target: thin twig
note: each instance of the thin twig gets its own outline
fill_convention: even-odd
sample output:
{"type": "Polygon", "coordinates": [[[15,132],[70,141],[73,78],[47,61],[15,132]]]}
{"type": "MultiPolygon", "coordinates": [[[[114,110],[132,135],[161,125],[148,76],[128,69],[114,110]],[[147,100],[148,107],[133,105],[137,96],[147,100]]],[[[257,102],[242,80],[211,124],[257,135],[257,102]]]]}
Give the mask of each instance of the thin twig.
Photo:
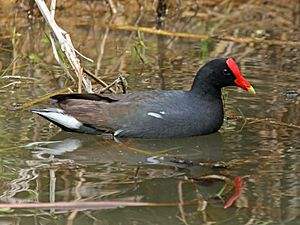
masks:
{"type": "Polygon", "coordinates": [[[76,217],[78,214],[78,210],[76,209],[74,210],[73,210],[69,216],[67,218],[67,225],[73,225],[74,223],[74,221],[76,217]]]}
{"type": "MultiPolygon", "coordinates": [[[[108,87],[109,85],[101,79],[97,77],[92,73],[88,70],[87,69],[83,69],[83,72],[87,75],[89,76],[98,83],[102,86],[104,87],[108,87]]],[[[109,91],[113,93],[117,93],[111,88],[108,88],[109,91]]]]}
{"type": "Polygon", "coordinates": [[[110,28],[106,28],[104,35],[102,39],[102,41],[100,45],[100,50],[97,61],[95,72],[95,75],[97,78],[98,72],[100,70],[101,64],[103,57],[104,53],[105,45],[109,32],[110,28]]]}
{"type": "Polygon", "coordinates": [[[19,85],[23,82],[19,81],[15,81],[13,82],[12,82],[3,86],[0,87],[0,89],[4,89],[9,87],[12,86],[19,85]]]}
{"type": "Polygon", "coordinates": [[[209,39],[213,40],[217,40],[230,41],[234,42],[250,44],[250,43],[261,44],[273,45],[286,46],[300,46],[300,42],[294,41],[271,40],[265,40],[257,39],[249,37],[240,37],[221,35],[196,34],[183,33],[179,32],[172,32],[163,30],[159,30],[147,27],[139,27],[127,25],[108,24],[105,26],[115,30],[134,31],[136,31],[159,35],[169,36],[194,39],[199,40],[209,40],[209,39]]]}
{"type": "Polygon", "coordinates": [[[82,89],[83,75],[82,77],[83,72],[83,68],[81,68],[80,75],[78,78],[78,93],[82,93],[82,89]]]}
{"type": "Polygon", "coordinates": [[[284,126],[286,127],[300,129],[300,125],[294,125],[296,124],[281,122],[273,120],[275,119],[269,118],[264,118],[262,119],[258,118],[246,117],[246,118],[242,116],[234,116],[232,117],[227,117],[227,119],[242,119],[247,123],[245,124],[249,125],[257,123],[264,123],[272,125],[280,126],[284,126]]]}
{"type": "Polygon", "coordinates": [[[30,77],[17,76],[13,76],[8,75],[4,76],[0,76],[0,79],[11,79],[26,80],[38,80],[36,78],[30,77]]]}
{"type": "MultiPolygon", "coordinates": [[[[56,181],[55,170],[51,169],[50,168],[49,175],[49,201],[52,203],[56,202],[55,201],[56,185],[56,181]]],[[[54,209],[51,209],[51,213],[54,213],[55,212],[54,209]]]]}
{"type": "MultiPolygon", "coordinates": [[[[122,77],[120,76],[116,79],[106,87],[102,88],[100,91],[100,93],[103,93],[107,90],[111,88],[119,83],[123,84],[122,83],[122,77]]],[[[114,91],[115,93],[117,92],[115,91],[114,91]]],[[[123,92],[124,94],[124,91],[123,92]]]]}
{"type": "Polygon", "coordinates": [[[14,24],[13,28],[12,39],[13,55],[12,71],[12,76],[14,76],[16,72],[16,64],[17,60],[16,59],[18,58],[17,53],[17,41],[16,28],[16,24],[14,19],[14,24]]]}
{"type": "Polygon", "coordinates": [[[16,57],[15,59],[14,57],[12,61],[6,69],[4,69],[2,74],[0,74],[0,78],[4,76],[8,71],[12,71],[17,68],[14,68],[13,63],[14,65],[15,61],[19,60],[19,57],[16,57]],[[8,69],[11,67],[12,67],[12,69],[8,69]]]}
{"type": "Polygon", "coordinates": [[[198,203],[198,199],[197,201],[181,202],[164,202],[160,203],[150,202],[145,202],[123,201],[94,201],[86,202],[80,201],[70,202],[66,202],[44,203],[20,203],[4,204],[0,204],[0,208],[9,209],[22,209],[29,208],[34,209],[32,208],[39,209],[45,208],[48,209],[52,208],[61,209],[88,209],[103,208],[107,208],[126,207],[124,206],[133,207],[143,207],[141,206],[148,207],[152,206],[162,207],[171,206],[186,205],[184,206],[193,205],[197,205],[198,203]]]}
{"type": "Polygon", "coordinates": [[[70,91],[70,89],[76,87],[76,85],[72,85],[66,88],[61,89],[52,93],[41,97],[25,103],[20,106],[14,107],[10,109],[13,110],[23,110],[28,108],[43,101],[47,100],[53,96],[56,96],[54,95],[65,93],[70,91]]]}
{"type": "MultiPolygon", "coordinates": [[[[183,181],[180,180],[178,184],[178,190],[179,202],[183,203],[184,202],[183,195],[182,184],[183,186],[183,181]]],[[[179,208],[180,216],[181,217],[177,217],[186,225],[188,224],[186,220],[185,214],[184,210],[183,205],[179,205],[178,208],[179,208]]]]}
{"type": "Polygon", "coordinates": [[[117,10],[112,0],[107,0],[111,9],[112,13],[115,14],[117,13],[117,10]]]}
{"type": "Polygon", "coordinates": [[[292,128],[300,129],[300,126],[298,125],[297,125],[290,123],[289,124],[287,123],[275,121],[269,118],[262,119],[254,118],[246,118],[247,121],[250,121],[246,124],[251,125],[249,124],[260,123],[268,123],[273,125],[284,126],[292,128]]]}

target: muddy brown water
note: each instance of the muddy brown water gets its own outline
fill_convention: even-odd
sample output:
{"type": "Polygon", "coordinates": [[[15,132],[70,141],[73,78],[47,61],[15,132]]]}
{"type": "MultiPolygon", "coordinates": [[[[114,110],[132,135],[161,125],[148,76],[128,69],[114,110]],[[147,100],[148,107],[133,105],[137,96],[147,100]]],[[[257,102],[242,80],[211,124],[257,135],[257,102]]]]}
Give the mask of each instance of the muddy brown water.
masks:
{"type": "MultiPolygon", "coordinates": [[[[50,46],[44,33],[48,30],[38,16],[33,22],[17,17],[17,44],[14,51],[9,38],[2,33],[0,59],[1,64],[0,97],[2,103],[0,117],[0,199],[2,203],[93,201],[120,201],[160,203],[199,200],[199,205],[183,206],[114,207],[97,209],[31,209],[5,210],[0,213],[0,222],[5,224],[168,224],[300,224],[300,107],[299,103],[300,63],[300,47],[243,44],[221,41],[200,41],[143,34],[140,40],[134,32],[109,30],[104,44],[103,39],[106,30],[102,26],[104,19],[98,15],[75,18],[69,15],[58,17],[61,26],[71,33],[74,45],[84,54],[96,61],[100,58],[101,64],[98,74],[107,82],[111,82],[121,73],[127,78],[129,91],[152,89],[188,89],[199,66],[213,58],[230,56],[235,58],[244,74],[256,90],[257,94],[253,95],[234,87],[224,89],[226,100],[226,116],[231,118],[239,115],[242,119],[227,119],[219,132],[208,136],[174,139],[157,140],[123,139],[115,141],[97,136],[85,135],[63,132],[46,121],[33,115],[26,110],[13,112],[7,109],[71,85],[53,58],[50,46]],[[233,182],[235,176],[250,176],[244,179],[246,187],[232,206],[224,209],[225,202],[234,194],[234,190],[217,197],[225,182],[220,179],[199,180],[205,176],[225,177],[233,182]],[[105,47],[102,59],[100,55],[101,43],[105,47]],[[145,50],[141,44],[141,39],[145,45],[145,50]],[[191,179],[199,181],[192,183],[191,179]],[[250,118],[245,122],[243,118],[250,118]]],[[[177,20],[170,16],[165,23],[165,29],[193,33],[202,32],[213,26],[217,32],[232,35],[234,30],[240,34],[252,36],[263,31],[264,38],[277,38],[287,37],[295,41],[300,41],[297,21],[291,19],[293,9],[279,5],[265,8],[264,14],[253,2],[255,11],[249,12],[234,25],[231,21],[236,18],[237,11],[233,11],[227,18],[210,15],[211,20],[203,19],[201,8],[199,18],[190,14],[178,16],[177,20]],[[284,11],[281,27],[272,27],[272,14],[284,11]]],[[[156,21],[152,11],[143,15],[139,25],[155,27],[156,21]]],[[[97,65],[82,60],[85,67],[94,71],[97,65]]],[[[234,5],[240,14],[245,11],[246,4],[234,5]]],[[[205,9],[218,10],[215,6],[207,4],[205,9]]],[[[137,19],[140,15],[138,11],[129,17],[137,19]]],[[[119,15],[115,21],[130,20],[119,15]]],[[[34,107],[47,107],[46,103],[34,107]]]]}

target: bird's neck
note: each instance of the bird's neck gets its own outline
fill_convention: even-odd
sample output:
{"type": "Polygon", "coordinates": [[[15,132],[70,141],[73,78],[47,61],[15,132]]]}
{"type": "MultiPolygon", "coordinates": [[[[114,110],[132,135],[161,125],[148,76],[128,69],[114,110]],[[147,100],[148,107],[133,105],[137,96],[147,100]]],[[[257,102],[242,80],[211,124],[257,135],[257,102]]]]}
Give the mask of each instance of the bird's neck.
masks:
{"type": "Polygon", "coordinates": [[[191,93],[196,94],[201,96],[201,98],[217,98],[217,99],[221,98],[221,88],[213,86],[211,81],[211,77],[209,77],[209,74],[197,74],[197,76],[195,78],[190,91],[191,93]]]}

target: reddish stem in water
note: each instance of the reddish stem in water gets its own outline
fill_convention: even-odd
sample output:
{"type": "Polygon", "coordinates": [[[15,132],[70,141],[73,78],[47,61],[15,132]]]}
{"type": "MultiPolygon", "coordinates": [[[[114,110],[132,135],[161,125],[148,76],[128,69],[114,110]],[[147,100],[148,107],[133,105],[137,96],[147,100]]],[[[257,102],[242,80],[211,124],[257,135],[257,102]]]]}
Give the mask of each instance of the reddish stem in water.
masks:
{"type": "Polygon", "coordinates": [[[224,208],[227,208],[231,206],[236,199],[240,196],[241,192],[245,187],[244,185],[243,187],[243,185],[245,181],[242,180],[243,178],[248,177],[250,176],[246,175],[244,176],[236,176],[234,179],[235,192],[232,197],[228,200],[224,206],[224,208]]]}

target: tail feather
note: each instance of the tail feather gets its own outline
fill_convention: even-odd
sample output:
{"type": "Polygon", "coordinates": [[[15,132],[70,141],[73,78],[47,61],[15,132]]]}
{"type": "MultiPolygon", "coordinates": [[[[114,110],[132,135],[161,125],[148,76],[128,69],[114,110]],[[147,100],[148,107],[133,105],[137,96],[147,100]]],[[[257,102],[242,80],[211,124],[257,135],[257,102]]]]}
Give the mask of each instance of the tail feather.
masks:
{"type": "Polygon", "coordinates": [[[49,108],[47,109],[31,109],[30,111],[39,115],[56,125],[62,129],[69,132],[75,132],[91,134],[102,134],[103,132],[104,131],[98,130],[94,127],[88,124],[85,124],[79,121],[74,117],[65,113],[62,109],[54,108],[49,108]]]}
{"type": "Polygon", "coordinates": [[[72,116],[65,114],[63,110],[55,108],[51,108],[49,109],[31,109],[31,112],[35,113],[43,117],[61,128],[68,131],[73,131],[80,130],[81,126],[83,126],[83,123],[82,123],[72,116]]]}

